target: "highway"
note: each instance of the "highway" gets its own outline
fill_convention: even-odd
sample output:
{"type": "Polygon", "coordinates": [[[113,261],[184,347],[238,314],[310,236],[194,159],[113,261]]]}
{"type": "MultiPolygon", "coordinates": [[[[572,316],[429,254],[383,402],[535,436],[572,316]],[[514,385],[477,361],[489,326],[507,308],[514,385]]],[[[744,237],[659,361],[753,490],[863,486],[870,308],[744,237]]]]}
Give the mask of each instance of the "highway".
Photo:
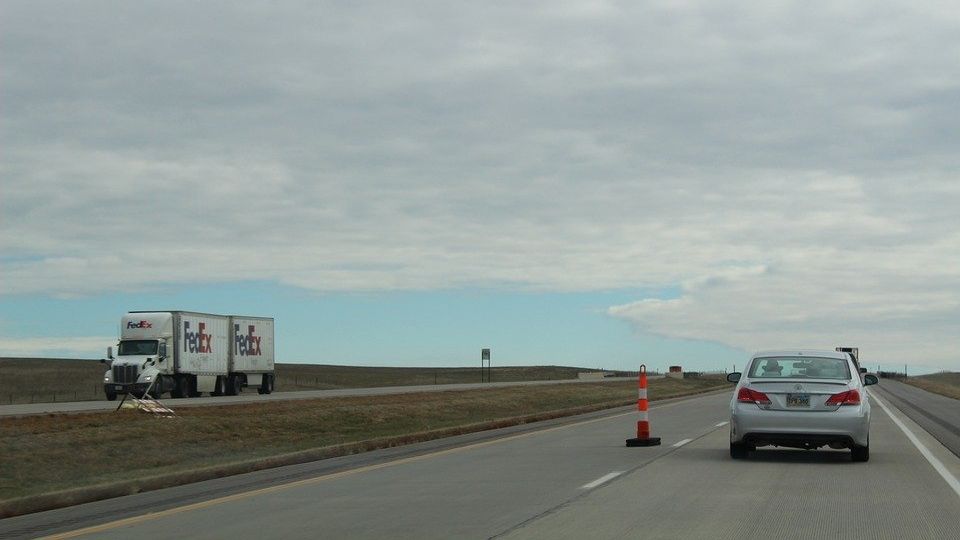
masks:
{"type": "Polygon", "coordinates": [[[464,436],[193,484],[0,521],[0,539],[60,534],[59,538],[393,538],[825,538],[960,538],[960,460],[874,390],[870,462],[851,463],[848,451],[761,450],[742,462],[728,456],[728,392],[657,403],[651,407],[652,432],[664,441],[658,448],[625,448],[624,440],[634,435],[636,412],[624,409],[464,436]]]}
{"type": "MultiPolygon", "coordinates": [[[[259,395],[254,388],[235,396],[211,396],[177,399],[165,398],[160,401],[173,408],[204,406],[216,406],[256,402],[313,399],[355,396],[372,396],[394,394],[485,389],[525,385],[570,384],[593,382],[636,381],[636,377],[609,377],[602,379],[580,379],[453,384],[380,387],[278,392],[267,395],[259,395]]],[[[116,401],[88,401],[0,405],[0,416],[21,416],[38,414],[112,411],[118,407],[121,397],[116,401]]],[[[662,378],[664,375],[656,375],[649,378],[662,378]]]]}

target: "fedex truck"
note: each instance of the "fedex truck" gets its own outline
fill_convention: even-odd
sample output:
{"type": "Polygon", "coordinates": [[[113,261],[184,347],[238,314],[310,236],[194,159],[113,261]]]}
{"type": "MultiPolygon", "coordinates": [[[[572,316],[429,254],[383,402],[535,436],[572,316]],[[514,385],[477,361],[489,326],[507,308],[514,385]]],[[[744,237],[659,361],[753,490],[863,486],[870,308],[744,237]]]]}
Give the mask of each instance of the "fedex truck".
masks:
{"type": "Polygon", "coordinates": [[[274,322],[272,318],[209,314],[183,311],[132,311],[122,317],[116,358],[111,347],[106,351],[111,364],[104,376],[104,390],[108,400],[115,400],[118,394],[149,395],[157,398],[168,392],[172,398],[198,397],[205,392],[211,395],[237,395],[246,387],[256,387],[259,394],[270,394],[274,386],[274,322]]]}

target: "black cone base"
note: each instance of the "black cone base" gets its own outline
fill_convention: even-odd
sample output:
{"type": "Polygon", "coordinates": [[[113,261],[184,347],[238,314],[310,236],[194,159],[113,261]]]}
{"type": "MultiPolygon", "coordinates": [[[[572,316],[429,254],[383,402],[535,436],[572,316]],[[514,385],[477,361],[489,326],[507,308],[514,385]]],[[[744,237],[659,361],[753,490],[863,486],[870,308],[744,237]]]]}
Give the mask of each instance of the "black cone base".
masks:
{"type": "Polygon", "coordinates": [[[658,437],[651,437],[647,438],[634,438],[626,440],[626,447],[640,447],[657,446],[661,444],[661,439],[658,437]]]}

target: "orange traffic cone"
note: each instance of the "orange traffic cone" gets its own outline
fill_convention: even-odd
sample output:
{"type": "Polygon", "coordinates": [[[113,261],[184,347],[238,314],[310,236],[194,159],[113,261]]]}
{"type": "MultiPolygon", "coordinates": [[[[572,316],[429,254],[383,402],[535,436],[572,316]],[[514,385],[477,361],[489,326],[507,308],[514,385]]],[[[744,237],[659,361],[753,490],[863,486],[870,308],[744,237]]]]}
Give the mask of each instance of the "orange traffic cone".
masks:
{"type": "Polygon", "coordinates": [[[636,438],[626,440],[626,447],[636,447],[655,446],[660,445],[661,441],[659,437],[650,437],[650,432],[648,412],[647,383],[646,369],[645,365],[641,365],[639,375],[638,405],[639,417],[637,424],[637,434],[636,438]]]}

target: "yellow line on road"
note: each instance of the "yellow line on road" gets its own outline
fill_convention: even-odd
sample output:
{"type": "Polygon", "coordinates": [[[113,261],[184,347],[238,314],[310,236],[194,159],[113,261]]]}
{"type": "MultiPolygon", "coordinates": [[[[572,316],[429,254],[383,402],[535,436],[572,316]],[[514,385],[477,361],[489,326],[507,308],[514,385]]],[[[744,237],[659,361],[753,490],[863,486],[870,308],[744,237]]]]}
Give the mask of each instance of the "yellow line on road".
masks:
{"type": "MultiPolygon", "coordinates": [[[[68,539],[133,525],[186,512],[198,510],[230,502],[337,479],[362,473],[424,460],[537,435],[636,414],[636,410],[628,412],[509,436],[395,460],[287,483],[226,496],[156,512],[141,515],[44,537],[40,540],[55,540],[68,539]]],[[[688,401],[683,399],[654,407],[650,410],[662,409],[688,401]]]]}

